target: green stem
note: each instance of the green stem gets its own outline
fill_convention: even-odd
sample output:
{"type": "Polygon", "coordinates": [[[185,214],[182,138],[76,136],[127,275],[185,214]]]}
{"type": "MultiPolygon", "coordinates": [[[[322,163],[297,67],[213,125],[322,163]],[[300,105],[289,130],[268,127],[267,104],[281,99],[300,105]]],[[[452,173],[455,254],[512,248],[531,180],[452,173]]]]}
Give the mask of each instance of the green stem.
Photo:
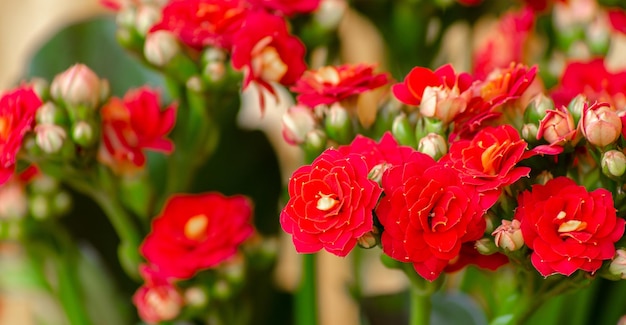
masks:
{"type": "Polygon", "coordinates": [[[317,325],[317,303],[316,280],[316,254],[303,254],[302,273],[302,277],[299,289],[295,297],[296,302],[295,306],[296,310],[295,309],[296,325],[317,325]]]}
{"type": "Polygon", "coordinates": [[[91,324],[91,321],[87,315],[83,300],[81,296],[80,287],[78,280],[77,270],[74,259],[70,256],[69,258],[61,258],[57,259],[58,284],[59,298],[62,305],[68,318],[69,324],[74,325],[86,325],[91,324]]]}
{"type": "Polygon", "coordinates": [[[430,282],[417,274],[411,263],[403,263],[402,269],[410,281],[410,325],[429,325],[432,307],[432,303],[431,296],[441,284],[441,277],[433,282],[430,282]]]}

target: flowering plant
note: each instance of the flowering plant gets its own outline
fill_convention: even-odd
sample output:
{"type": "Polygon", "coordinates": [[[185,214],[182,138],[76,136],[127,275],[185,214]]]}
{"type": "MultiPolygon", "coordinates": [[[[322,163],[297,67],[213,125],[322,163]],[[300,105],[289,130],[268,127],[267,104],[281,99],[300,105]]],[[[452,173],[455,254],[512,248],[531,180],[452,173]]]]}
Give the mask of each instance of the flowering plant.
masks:
{"type": "Polygon", "coordinates": [[[0,228],[4,246],[16,248],[33,262],[32,274],[64,311],[58,323],[99,324],[98,315],[109,315],[105,323],[197,323],[221,324],[294,322],[304,324],[328,323],[316,291],[322,285],[316,265],[322,253],[353,261],[354,283],[341,283],[361,308],[364,322],[405,320],[412,324],[465,322],[468,314],[475,324],[572,323],[626,323],[622,279],[626,279],[626,65],[612,54],[624,39],[626,7],[610,1],[581,0],[496,2],[492,1],[196,0],[106,0],[101,2],[115,13],[118,43],[162,76],[160,87],[144,84],[121,90],[81,62],[55,73],[50,82],[38,77],[27,80],[0,96],[0,228]],[[97,203],[83,212],[102,210],[120,242],[112,262],[133,292],[111,293],[98,300],[104,289],[89,283],[112,283],[90,245],[76,245],[76,231],[59,217],[69,212],[71,198],[97,203]],[[409,304],[387,316],[382,307],[369,305],[364,283],[380,280],[366,275],[365,254],[374,254],[393,276],[406,280],[409,304]],[[290,313],[284,309],[280,290],[270,284],[283,256],[293,249],[302,255],[299,284],[285,301],[294,305],[290,313]],[[383,44],[364,52],[368,55],[385,48],[390,58],[355,60],[354,41],[360,38],[350,26],[360,19],[368,24],[373,38],[383,44]],[[236,113],[270,125],[262,128],[272,144],[259,132],[241,142],[236,113]],[[280,157],[285,195],[280,195],[281,176],[254,162],[266,152],[280,157]],[[118,296],[136,306],[129,316],[95,302],[118,296]],[[297,160],[285,158],[286,149],[301,155],[297,160]],[[289,243],[278,248],[278,237],[289,238],[289,243]]]}

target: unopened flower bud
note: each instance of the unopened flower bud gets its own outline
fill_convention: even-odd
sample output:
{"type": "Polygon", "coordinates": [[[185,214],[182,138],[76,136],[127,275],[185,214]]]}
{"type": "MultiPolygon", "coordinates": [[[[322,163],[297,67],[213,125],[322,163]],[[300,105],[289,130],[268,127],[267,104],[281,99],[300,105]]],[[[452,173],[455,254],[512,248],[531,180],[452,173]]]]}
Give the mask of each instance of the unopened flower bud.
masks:
{"type": "Polygon", "coordinates": [[[207,305],[209,299],[207,294],[204,289],[195,286],[188,288],[184,291],[184,296],[185,304],[191,307],[203,307],[207,305]]]}
{"type": "Polygon", "coordinates": [[[307,159],[311,161],[326,149],[327,140],[328,140],[326,135],[321,129],[315,129],[307,133],[305,140],[302,146],[305,153],[307,159]]]}
{"type": "Polygon", "coordinates": [[[283,115],[282,122],[282,133],[283,137],[288,143],[296,145],[303,143],[306,139],[308,133],[314,129],[316,125],[316,121],[312,110],[308,107],[301,105],[297,105],[288,109],[288,111],[283,115]]]}
{"type": "Polygon", "coordinates": [[[72,131],[72,139],[79,145],[83,147],[88,147],[95,143],[96,139],[92,126],[88,123],[84,121],[79,121],[73,126],[72,131]]]}
{"type": "Polygon", "coordinates": [[[47,197],[43,195],[34,195],[29,198],[28,203],[28,207],[31,215],[36,219],[42,220],[48,218],[52,216],[50,205],[47,197]]]}
{"type": "Polygon", "coordinates": [[[177,38],[169,31],[161,30],[148,34],[144,46],[144,55],[147,61],[159,67],[163,66],[169,63],[174,56],[180,53],[180,47],[177,38]]]}
{"type": "Polygon", "coordinates": [[[585,95],[581,94],[579,94],[570,101],[567,106],[567,110],[569,111],[572,116],[574,120],[574,124],[577,125],[582,116],[584,108],[586,107],[587,103],[587,99],[585,95]]]}
{"type": "Polygon", "coordinates": [[[146,35],[149,31],[152,26],[158,22],[161,18],[161,10],[157,6],[148,4],[142,4],[138,9],[136,13],[135,20],[135,27],[137,31],[142,35],[146,35]]]}
{"type": "Polygon", "coordinates": [[[61,148],[67,136],[65,129],[57,125],[53,124],[38,124],[34,129],[36,136],[36,142],[39,147],[45,152],[50,154],[58,152],[61,148]]]}
{"type": "Polygon", "coordinates": [[[372,248],[376,246],[378,242],[377,237],[378,230],[375,227],[373,230],[366,233],[357,239],[358,245],[363,248],[368,249],[372,248]]]}
{"type": "Polygon", "coordinates": [[[617,113],[612,107],[605,103],[594,103],[593,105],[587,106],[584,108],[582,120],[582,128],[583,134],[588,141],[595,146],[603,147],[613,143],[621,136],[622,126],[621,120],[617,113]]]}
{"type": "Polygon", "coordinates": [[[336,141],[341,144],[348,144],[352,140],[354,136],[352,122],[349,112],[342,106],[338,103],[334,103],[329,109],[326,115],[325,122],[325,129],[328,137],[336,141]]]}
{"type": "Polygon", "coordinates": [[[203,53],[202,58],[202,64],[204,65],[203,72],[204,76],[211,82],[217,82],[223,79],[223,78],[226,73],[226,67],[225,63],[226,59],[226,55],[224,51],[216,48],[210,47],[203,53]]]}
{"type": "Polygon", "coordinates": [[[49,86],[50,88],[49,82],[45,79],[36,77],[29,80],[29,84],[40,99],[43,99],[48,98],[49,94],[49,86]]]}
{"type": "Polygon", "coordinates": [[[498,250],[496,246],[492,240],[488,238],[481,238],[475,242],[475,247],[478,252],[483,255],[490,255],[496,253],[498,250]]]}
{"type": "Polygon", "coordinates": [[[51,102],[47,102],[41,106],[37,111],[36,116],[36,120],[37,124],[52,124],[63,125],[67,123],[67,115],[64,109],[61,108],[51,102]]]}
{"type": "Polygon", "coordinates": [[[524,244],[524,240],[522,234],[520,221],[516,219],[511,221],[507,220],[502,220],[502,224],[493,231],[492,234],[495,238],[494,240],[496,246],[505,250],[506,251],[515,251],[521,248],[524,244]]]}
{"type": "Polygon", "coordinates": [[[445,139],[441,135],[434,133],[430,133],[419,140],[418,148],[417,150],[430,156],[434,159],[437,160],[443,156],[447,153],[447,143],[445,139]]]}
{"type": "Polygon", "coordinates": [[[242,255],[238,254],[233,257],[226,262],[220,269],[221,272],[229,283],[236,285],[242,284],[245,280],[245,260],[242,255]]]}
{"type": "Polygon", "coordinates": [[[95,73],[86,66],[82,64],[76,64],[65,71],[57,75],[53,80],[50,88],[51,94],[54,99],[62,102],[69,106],[79,106],[84,105],[95,109],[100,100],[101,85],[101,81],[95,73]]]}
{"type": "Polygon", "coordinates": [[[542,93],[540,93],[533,98],[527,106],[524,112],[524,123],[538,125],[539,123],[545,116],[548,110],[554,110],[554,103],[552,99],[542,93]]]}
{"type": "Polygon", "coordinates": [[[538,125],[534,124],[527,123],[522,126],[521,135],[524,140],[529,143],[533,143],[537,142],[538,125]]]}
{"type": "Polygon", "coordinates": [[[211,288],[211,296],[216,298],[220,300],[225,300],[232,296],[232,290],[231,286],[226,280],[222,279],[217,279],[213,284],[211,288]]]}
{"type": "Polygon", "coordinates": [[[391,131],[393,135],[393,137],[397,140],[399,144],[414,147],[414,149],[417,145],[414,129],[410,122],[408,118],[403,112],[394,118],[391,131]]]}
{"type": "Polygon", "coordinates": [[[616,254],[614,258],[611,262],[609,266],[609,272],[613,275],[618,276],[622,279],[626,279],[626,251],[623,249],[617,249],[616,254]]]}
{"type": "Polygon", "coordinates": [[[607,23],[605,19],[601,19],[598,17],[585,27],[585,40],[588,47],[591,52],[591,54],[596,55],[606,56],[610,46],[611,42],[611,35],[610,28],[607,23]]]}
{"type": "Polygon", "coordinates": [[[417,122],[415,129],[415,136],[418,141],[430,133],[443,134],[445,133],[445,127],[444,123],[440,120],[434,118],[422,117],[417,122]]]}
{"type": "Polygon", "coordinates": [[[378,183],[379,184],[381,184],[382,178],[382,176],[385,170],[392,166],[391,165],[387,163],[380,163],[382,164],[378,164],[371,169],[368,174],[368,179],[372,180],[378,183]]]}
{"type": "Polygon", "coordinates": [[[601,163],[602,172],[607,176],[612,178],[615,177],[621,177],[626,171],[626,156],[623,152],[616,150],[609,150],[603,154],[602,158],[601,163]]]}
{"type": "Polygon", "coordinates": [[[346,0],[322,0],[319,5],[318,9],[314,12],[314,20],[323,28],[329,30],[333,30],[337,28],[343,17],[348,7],[346,0]]]}
{"type": "Polygon", "coordinates": [[[176,288],[174,286],[167,284],[169,285],[163,285],[151,287],[145,286],[141,287],[133,297],[133,301],[136,305],[140,316],[143,320],[149,323],[157,323],[174,319],[179,315],[184,303],[183,298],[176,288]]]}

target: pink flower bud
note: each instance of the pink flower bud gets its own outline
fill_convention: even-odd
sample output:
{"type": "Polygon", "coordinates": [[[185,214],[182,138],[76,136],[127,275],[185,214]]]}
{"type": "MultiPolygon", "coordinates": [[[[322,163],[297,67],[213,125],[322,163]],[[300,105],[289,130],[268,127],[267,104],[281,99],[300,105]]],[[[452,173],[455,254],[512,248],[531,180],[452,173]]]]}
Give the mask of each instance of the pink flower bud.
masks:
{"type": "Polygon", "coordinates": [[[379,237],[379,232],[378,230],[375,226],[372,231],[366,233],[362,236],[356,239],[359,246],[363,248],[368,249],[375,247],[378,243],[377,237],[379,237]]]}
{"type": "Polygon", "coordinates": [[[95,108],[98,104],[101,98],[101,81],[95,73],[86,66],[82,64],[76,64],[60,74],[57,75],[52,82],[50,91],[53,98],[57,100],[61,101],[70,106],[76,106],[83,105],[95,108]]]}
{"type": "Polygon", "coordinates": [[[61,148],[67,136],[65,129],[57,125],[53,124],[38,124],[34,130],[36,134],[36,143],[44,152],[49,153],[54,153],[58,152],[61,148]]]}
{"type": "Polygon", "coordinates": [[[311,109],[302,105],[297,105],[288,109],[288,111],[283,115],[282,122],[282,133],[284,138],[288,143],[296,145],[302,143],[306,140],[307,134],[315,128],[316,122],[314,115],[311,109]]]}
{"type": "Polygon", "coordinates": [[[161,30],[148,34],[144,46],[144,55],[147,61],[157,66],[163,66],[170,62],[174,56],[180,52],[180,47],[176,38],[171,32],[165,30],[161,30]]]}
{"type": "Polygon", "coordinates": [[[157,286],[143,286],[134,295],[133,300],[137,307],[140,317],[146,322],[150,324],[158,323],[162,321],[172,320],[179,315],[183,304],[183,300],[176,288],[171,285],[161,285],[157,286]]]}
{"type": "Polygon", "coordinates": [[[626,279],[626,251],[623,249],[618,249],[615,256],[611,262],[609,268],[609,272],[613,275],[615,275],[621,277],[621,279],[626,279]]]}
{"type": "Polygon", "coordinates": [[[487,238],[481,238],[475,242],[475,247],[478,252],[483,255],[489,255],[493,254],[497,252],[497,248],[493,241],[491,239],[487,238]]]}
{"type": "Polygon", "coordinates": [[[418,151],[426,154],[437,160],[447,153],[448,149],[446,140],[440,135],[435,133],[429,133],[419,141],[418,147],[418,151]]]}
{"type": "Polygon", "coordinates": [[[581,119],[583,134],[588,141],[592,144],[599,147],[603,147],[616,141],[621,134],[622,128],[621,119],[612,107],[607,103],[596,103],[585,107],[583,111],[583,115],[581,119]]]}
{"type": "Polygon", "coordinates": [[[429,86],[424,89],[420,106],[420,113],[425,116],[430,117],[434,117],[445,123],[449,123],[451,121],[461,112],[467,107],[467,101],[458,95],[458,88],[449,89],[442,85],[435,87],[429,86]]]}
{"type": "Polygon", "coordinates": [[[495,245],[507,251],[514,251],[520,249],[524,245],[524,241],[521,230],[521,224],[519,220],[516,219],[512,221],[506,220],[502,220],[502,225],[496,228],[492,234],[495,238],[495,245]]]}
{"type": "Polygon", "coordinates": [[[553,144],[563,145],[566,143],[574,140],[577,134],[573,116],[565,107],[561,107],[554,110],[548,110],[545,117],[541,121],[537,135],[537,139],[545,139],[548,143],[553,144]]]}

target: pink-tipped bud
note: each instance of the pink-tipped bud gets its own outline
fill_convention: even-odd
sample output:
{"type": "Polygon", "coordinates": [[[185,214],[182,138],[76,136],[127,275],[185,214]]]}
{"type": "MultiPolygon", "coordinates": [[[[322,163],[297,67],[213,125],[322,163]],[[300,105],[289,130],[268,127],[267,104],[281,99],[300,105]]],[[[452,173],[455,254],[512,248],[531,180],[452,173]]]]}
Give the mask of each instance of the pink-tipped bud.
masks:
{"type": "Polygon", "coordinates": [[[418,151],[426,154],[437,160],[443,156],[447,153],[447,143],[445,139],[441,135],[434,133],[429,133],[419,141],[418,147],[418,151]]]}
{"type": "Polygon", "coordinates": [[[297,105],[288,109],[288,111],[283,115],[282,122],[282,133],[285,140],[290,144],[297,145],[305,142],[308,133],[315,129],[316,121],[313,113],[311,109],[302,105],[297,105]]]}
{"type": "Polygon", "coordinates": [[[144,55],[147,61],[159,67],[166,65],[180,52],[180,48],[177,38],[169,31],[161,30],[148,34],[144,46],[144,55]]]}
{"type": "Polygon", "coordinates": [[[95,109],[101,98],[102,81],[95,73],[86,66],[82,64],[76,64],[65,71],[57,75],[53,80],[51,86],[51,96],[56,100],[63,102],[69,106],[77,106],[84,105],[95,109]]]}
{"type": "Polygon", "coordinates": [[[542,138],[546,140],[548,143],[553,144],[563,145],[566,143],[574,140],[576,136],[576,126],[574,122],[574,118],[567,108],[561,107],[554,110],[548,110],[545,117],[541,120],[537,136],[538,140],[542,138]]]}
{"type": "Polygon", "coordinates": [[[379,237],[379,233],[378,229],[374,226],[373,230],[366,233],[357,239],[357,242],[359,246],[363,248],[368,249],[372,248],[376,246],[378,242],[377,237],[379,237]]]}
{"type": "Polygon", "coordinates": [[[621,136],[622,126],[621,120],[616,111],[607,103],[595,103],[584,108],[581,122],[582,126],[583,134],[588,141],[592,144],[599,147],[603,147],[613,143],[621,136]]]}
{"type": "Polygon", "coordinates": [[[617,249],[616,254],[614,258],[611,262],[609,268],[609,272],[613,275],[620,277],[622,279],[626,279],[626,251],[623,249],[617,249]]]}
{"type": "Polygon", "coordinates": [[[511,221],[507,220],[502,220],[502,224],[493,231],[492,235],[495,236],[495,245],[500,248],[504,249],[506,251],[515,251],[519,249],[524,245],[524,241],[520,227],[521,225],[520,221],[515,219],[511,221]]]}
{"type": "Polygon", "coordinates": [[[450,122],[461,112],[467,107],[467,101],[463,98],[458,96],[458,89],[449,89],[443,86],[433,87],[428,86],[424,89],[420,106],[420,113],[427,117],[435,118],[446,124],[450,122]]]}
{"type": "Polygon", "coordinates": [[[149,286],[145,285],[138,290],[133,297],[133,301],[138,309],[139,316],[146,322],[151,324],[174,319],[179,315],[183,305],[183,298],[175,287],[169,284],[149,286]]]}
{"type": "Polygon", "coordinates": [[[65,129],[57,125],[53,124],[38,124],[34,129],[36,136],[36,143],[44,152],[49,153],[54,153],[58,152],[61,148],[67,136],[65,129]]]}

